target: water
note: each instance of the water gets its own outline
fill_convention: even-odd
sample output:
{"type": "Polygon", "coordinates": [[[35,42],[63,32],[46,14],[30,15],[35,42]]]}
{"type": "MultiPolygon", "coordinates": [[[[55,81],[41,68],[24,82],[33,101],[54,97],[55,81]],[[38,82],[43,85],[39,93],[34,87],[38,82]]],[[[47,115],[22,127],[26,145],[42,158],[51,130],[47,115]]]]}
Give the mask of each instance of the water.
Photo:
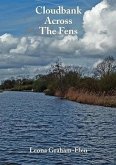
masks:
{"type": "Polygon", "coordinates": [[[116,108],[109,108],[89,105],[85,105],[65,100],[61,100],[60,98],[47,96],[43,94],[38,93],[10,92],[0,93],[0,165],[9,165],[13,163],[21,165],[116,165],[116,108]],[[80,153],[81,152],[61,153],[30,153],[30,147],[33,147],[35,149],[46,149],[48,150],[51,146],[55,149],[60,147],[65,149],[70,148],[80,147],[82,149],[87,149],[87,154],[86,152],[80,153]]]}

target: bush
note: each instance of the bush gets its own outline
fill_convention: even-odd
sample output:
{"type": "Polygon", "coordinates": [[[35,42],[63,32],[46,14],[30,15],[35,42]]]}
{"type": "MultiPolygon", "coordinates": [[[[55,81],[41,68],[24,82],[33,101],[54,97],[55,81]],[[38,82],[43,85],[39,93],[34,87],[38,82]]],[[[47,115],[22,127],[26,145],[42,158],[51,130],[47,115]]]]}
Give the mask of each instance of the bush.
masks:
{"type": "Polygon", "coordinates": [[[34,84],[33,82],[33,87],[34,91],[39,92],[43,92],[46,88],[47,90],[47,82],[45,80],[39,79],[37,80],[35,80],[34,84]]]}

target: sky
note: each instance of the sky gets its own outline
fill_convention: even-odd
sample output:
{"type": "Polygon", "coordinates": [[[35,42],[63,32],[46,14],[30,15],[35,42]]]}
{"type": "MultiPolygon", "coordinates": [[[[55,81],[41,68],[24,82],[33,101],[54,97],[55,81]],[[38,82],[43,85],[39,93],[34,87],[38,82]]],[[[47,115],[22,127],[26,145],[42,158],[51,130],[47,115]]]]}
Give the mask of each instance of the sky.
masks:
{"type": "MultiPolygon", "coordinates": [[[[63,63],[66,65],[77,65],[87,67],[91,69],[97,63],[107,56],[112,55],[115,59],[116,55],[116,0],[74,0],[70,1],[64,0],[17,0],[13,1],[9,0],[0,0],[0,80],[2,80],[13,77],[24,76],[29,76],[33,77],[38,74],[46,72],[51,64],[55,62],[58,57],[62,59],[63,63]],[[74,8],[78,5],[82,10],[82,15],[49,15],[51,19],[73,19],[73,25],[64,25],[68,29],[78,29],[78,35],[53,35],[41,35],[39,30],[39,26],[44,26],[44,23],[48,15],[40,15],[36,14],[35,9],[38,6],[45,6],[48,8],[57,8],[57,6],[63,6],[66,8],[74,8]]],[[[60,25],[52,25],[52,28],[56,28],[60,25]]]]}

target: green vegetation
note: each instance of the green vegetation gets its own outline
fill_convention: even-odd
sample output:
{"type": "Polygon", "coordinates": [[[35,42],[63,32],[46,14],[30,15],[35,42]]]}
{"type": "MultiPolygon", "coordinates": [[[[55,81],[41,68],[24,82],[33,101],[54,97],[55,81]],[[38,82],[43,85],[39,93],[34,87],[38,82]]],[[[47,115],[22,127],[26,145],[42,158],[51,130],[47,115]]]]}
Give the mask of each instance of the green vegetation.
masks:
{"type": "Polygon", "coordinates": [[[73,87],[77,90],[85,91],[90,92],[101,95],[103,94],[106,95],[115,95],[116,89],[116,79],[115,60],[111,57],[107,57],[95,68],[93,77],[85,76],[84,76],[83,72],[83,68],[79,67],[67,66],[69,67],[63,67],[62,63],[58,60],[51,68],[49,74],[43,76],[39,76],[37,80],[35,80],[35,82],[33,86],[33,90],[34,89],[41,92],[47,89],[49,89],[53,95],[57,92],[55,91],[60,91],[60,93],[65,94],[68,89],[72,87],[73,87]]]}
{"type": "Polygon", "coordinates": [[[97,66],[94,70],[94,72],[93,76],[85,76],[84,73],[83,68],[79,67],[69,66],[65,66],[65,68],[60,60],[59,60],[53,65],[52,65],[50,70],[48,74],[46,75],[39,75],[34,79],[17,79],[7,80],[3,81],[0,87],[0,89],[5,90],[11,90],[26,91],[45,92],[45,94],[61,96],[73,100],[80,102],[86,103],[103,105],[112,106],[116,106],[116,60],[112,57],[107,57],[100,63],[97,66]]]}
{"type": "Polygon", "coordinates": [[[25,78],[21,79],[15,79],[17,80],[13,79],[10,79],[3,81],[0,87],[1,90],[11,90],[22,91],[27,90],[25,91],[30,90],[32,90],[33,82],[33,80],[32,79],[28,79],[25,78]]]}

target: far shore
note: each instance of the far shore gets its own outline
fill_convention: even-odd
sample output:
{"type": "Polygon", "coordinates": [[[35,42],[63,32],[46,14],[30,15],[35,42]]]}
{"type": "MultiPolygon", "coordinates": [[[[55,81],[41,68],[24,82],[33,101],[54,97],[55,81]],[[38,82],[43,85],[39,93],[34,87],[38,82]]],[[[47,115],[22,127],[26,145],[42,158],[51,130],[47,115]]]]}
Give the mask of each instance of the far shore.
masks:
{"type": "MultiPolygon", "coordinates": [[[[48,95],[60,97],[60,98],[65,99],[72,101],[78,102],[79,103],[93,105],[97,105],[107,107],[116,107],[116,95],[105,95],[104,93],[98,94],[100,93],[94,93],[82,90],[80,90],[80,91],[73,87],[70,88],[66,91],[64,93],[58,90],[57,90],[53,93],[48,89],[47,89],[41,92],[45,93],[45,95],[48,95]]],[[[24,90],[21,88],[19,89],[15,88],[11,88],[13,89],[0,90],[0,94],[1,93],[5,91],[10,91],[27,92],[40,92],[38,91],[33,90],[35,89],[24,90]]]]}
{"type": "MultiPolygon", "coordinates": [[[[84,104],[95,105],[107,107],[116,107],[116,96],[104,95],[103,93],[102,95],[91,93],[88,92],[75,90],[75,88],[71,87],[73,88],[71,88],[66,92],[64,94],[60,91],[57,90],[54,94],[49,91],[50,90],[46,90],[42,93],[46,93],[44,94],[49,95],[59,97],[63,99],[67,99],[68,100],[73,101],[84,104]]],[[[30,90],[22,90],[18,91],[20,90],[8,89],[10,90],[4,90],[0,92],[8,91],[12,91],[25,92],[37,92],[33,90],[34,89],[30,90]]]]}

